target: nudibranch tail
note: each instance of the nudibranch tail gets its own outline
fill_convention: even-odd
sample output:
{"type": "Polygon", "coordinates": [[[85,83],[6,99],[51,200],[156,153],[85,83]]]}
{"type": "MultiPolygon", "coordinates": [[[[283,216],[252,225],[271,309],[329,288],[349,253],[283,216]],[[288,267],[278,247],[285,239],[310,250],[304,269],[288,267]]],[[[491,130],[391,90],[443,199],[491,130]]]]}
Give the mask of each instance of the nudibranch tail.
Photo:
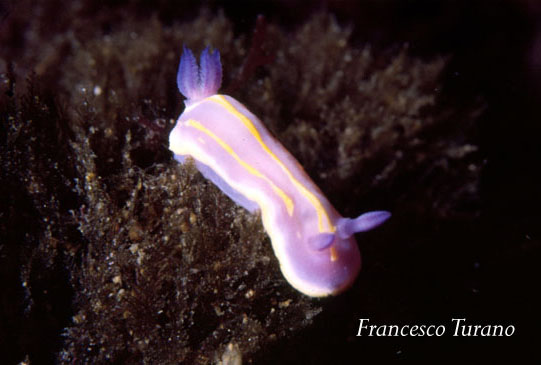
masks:
{"type": "Polygon", "coordinates": [[[186,97],[188,102],[201,100],[212,95],[216,94],[221,85],[222,75],[222,69],[219,52],[216,50],[210,54],[208,46],[202,53],[200,59],[200,65],[199,67],[192,51],[184,46],[177,75],[177,84],[180,92],[186,97]]]}
{"type": "Polygon", "coordinates": [[[344,239],[349,237],[358,232],[364,232],[375,228],[385,222],[391,215],[391,213],[384,211],[373,211],[362,214],[358,217],[353,219],[349,218],[340,218],[337,223],[337,232],[340,238],[344,239]]]}

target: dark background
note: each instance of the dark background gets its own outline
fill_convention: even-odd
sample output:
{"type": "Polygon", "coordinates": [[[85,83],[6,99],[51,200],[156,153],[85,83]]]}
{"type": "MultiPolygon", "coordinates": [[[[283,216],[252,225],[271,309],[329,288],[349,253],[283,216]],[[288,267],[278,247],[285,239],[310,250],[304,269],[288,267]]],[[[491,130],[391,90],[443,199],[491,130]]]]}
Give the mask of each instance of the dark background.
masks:
{"type": "MultiPolygon", "coordinates": [[[[383,49],[406,41],[412,53],[422,57],[438,54],[451,54],[443,88],[450,102],[465,103],[480,96],[486,100],[487,108],[479,120],[478,140],[485,162],[480,185],[479,217],[467,224],[454,222],[411,222],[408,233],[418,241],[399,252],[381,253],[381,257],[391,268],[385,277],[362,276],[360,280],[384,293],[377,303],[359,303],[350,311],[377,324],[446,324],[445,338],[354,338],[335,335],[344,329],[335,319],[350,303],[347,294],[338,298],[316,320],[316,325],[278,349],[291,353],[301,363],[306,357],[317,363],[329,363],[337,359],[386,363],[390,360],[423,361],[428,363],[485,362],[503,360],[529,363],[541,357],[534,346],[539,340],[539,314],[540,240],[541,218],[537,207],[540,201],[540,137],[541,38],[540,34],[541,7],[534,1],[372,1],[360,3],[336,1],[326,5],[340,20],[355,23],[354,39],[361,43],[368,42],[383,49]],[[465,318],[473,324],[513,324],[517,330],[513,338],[452,338],[451,318],[465,318]]],[[[280,21],[297,22],[302,15],[287,10],[280,21]]],[[[349,337],[355,332],[357,323],[352,322],[349,337]]]]}
{"type": "MultiPolygon", "coordinates": [[[[478,200],[463,208],[466,213],[474,212],[474,218],[438,220],[404,209],[398,209],[385,232],[393,242],[391,251],[370,247],[371,260],[356,284],[379,293],[378,297],[360,303],[350,292],[324,303],[324,309],[312,325],[290,338],[277,341],[256,355],[255,363],[328,363],[425,360],[429,363],[462,362],[482,362],[503,359],[532,363],[541,356],[537,347],[541,338],[539,331],[541,324],[539,290],[541,249],[539,208],[541,201],[540,157],[541,53],[541,7],[537,1],[385,1],[265,1],[243,2],[211,1],[205,3],[212,9],[222,8],[235,25],[238,33],[251,33],[258,14],[264,14],[269,22],[293,30],[314,12],[324,10],[335,14],[340,23],[354,25],[351,43],[361,45],[369,43],[376,52],[387,52],[408,43],[411,55],[427,59],[441,54],[450,56],[445,68],[440,103],[452,105],[467,104],[478,98],[487,106],[477,121],[474,137],[483,161],[478,200]],[[443,324],[448,328],[444,338],[355,338],[359,318],[369,318],[373,324],[443,324]],[[512,338],[452,338],[451,318],[467,318],[469,324],[513,324],[517,330],[512,338]],[[401,236],[408,238],[401,248],[396,242],[401,236]]],[[[106,7],[125,14],[143,14],[155,10],[164,23],[191,18],[198,13],[199,1],[184,2],[180,8],[174,1],[105,1],[88,6],[89,10],[106,7]]],[[[13,2],[0,2],[0,32],[6,32],[12,12],[24,11],[13,2]]],[[[25,341],[15,352],[24,353],[25,341]]],[[[405,184],[416,184],[406,179],[405,184]]]]}

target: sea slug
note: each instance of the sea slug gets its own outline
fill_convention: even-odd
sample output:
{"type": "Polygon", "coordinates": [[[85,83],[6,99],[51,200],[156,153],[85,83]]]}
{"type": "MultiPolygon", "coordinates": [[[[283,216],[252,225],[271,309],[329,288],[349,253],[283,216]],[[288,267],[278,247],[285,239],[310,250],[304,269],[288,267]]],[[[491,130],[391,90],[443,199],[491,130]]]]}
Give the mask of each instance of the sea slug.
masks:
{"type": "Polygon", "coordinates": [[[192,52],[184,46],[177,77],[178,88],[186,98],[185,107],[169,137],[170,148],[178,161],[184,162],[187,156],[193,158],[196,166],[203,175],[212,181],[226,194],[237,203],[253,213],[260,211],[264,227],[270,237],[283,274],[292,286],[306,295],[317,297],[337,294],[349,287],[355,279],[360,269],[360,253],[353,235],[357,232],[367,231],[381,224],[391,216],[387,211],[376,211],[365,213],[356,218],[344,218],[337,212],[310,178],[296,159],[275,139],[258,118],[239,102],[230,96],[217,94],[222,78],[222,68],[218,51],[210,52],[208,46],[201,54],[199,67],[192,52]]]}

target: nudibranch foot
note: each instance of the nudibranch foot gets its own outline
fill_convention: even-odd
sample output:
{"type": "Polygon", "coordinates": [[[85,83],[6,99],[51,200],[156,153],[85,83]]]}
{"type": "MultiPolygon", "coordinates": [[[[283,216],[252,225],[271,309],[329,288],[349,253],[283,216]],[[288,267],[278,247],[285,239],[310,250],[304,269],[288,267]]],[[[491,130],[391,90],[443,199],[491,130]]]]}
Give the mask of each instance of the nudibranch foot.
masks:
{"type": "MultiPolygon", "coordinates": [[[[256,202],[248,199],[241,193],[236,190],[232,187],[218,174],[214,170],[208,166],[196,160],[195,161],[195,166],[200,173],[207,179],[211,181],[225,194],[232,200],[237,204],[241,206],[247,210],[251,213],[256,213],[259,208],[256,202]]],[[[180,155],[175,155],[176,160],[183,164],[186,160],[186,156],[180,155]]]]}

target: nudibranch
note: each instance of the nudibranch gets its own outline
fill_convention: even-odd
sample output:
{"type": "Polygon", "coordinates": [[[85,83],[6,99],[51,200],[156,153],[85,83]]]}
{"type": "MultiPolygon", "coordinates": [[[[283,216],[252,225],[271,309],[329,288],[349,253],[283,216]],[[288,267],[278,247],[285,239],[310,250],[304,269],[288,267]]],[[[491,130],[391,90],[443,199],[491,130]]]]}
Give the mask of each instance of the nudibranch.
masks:
{"type": "Polygon", "coordinates": [[[242,104],[230,96],[217,94],[222,78],[222,68],[218,51],[210,52],[208,46],[201,54],[199,66],[192,52],[184,46],[177,77],[178,89],[186,97],[185,107],[169,137],[169,147],[179,162],[183,163],[187,157],[192,157],[199,171],[238,204],[253,213],[260,211],[264,227],[271,239],[273,249],[280,263],[282,273],[292,286],[308,296],[319,297],[337,294],[348,288],[354,281],[360,269],[360,253],[353,235],[357,232],[367,231],[381,224],[391,216],[387,211],[376,211],[365,213],[354,219],[344,218],[337,212],[294,157],[275,139],[258,118],[242,104]]]}

